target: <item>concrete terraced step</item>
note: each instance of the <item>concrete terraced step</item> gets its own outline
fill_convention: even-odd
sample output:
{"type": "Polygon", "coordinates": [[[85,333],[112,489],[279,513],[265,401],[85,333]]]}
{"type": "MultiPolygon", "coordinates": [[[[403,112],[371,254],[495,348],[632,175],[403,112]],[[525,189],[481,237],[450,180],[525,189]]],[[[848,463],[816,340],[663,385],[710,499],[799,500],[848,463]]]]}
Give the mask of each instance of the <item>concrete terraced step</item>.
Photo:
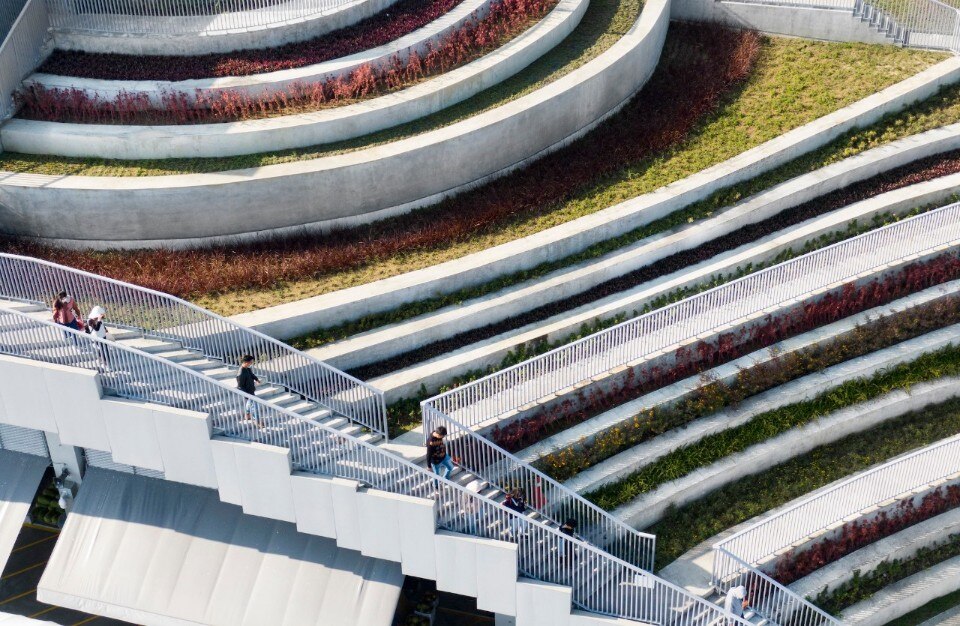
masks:
{"type": "MultiPolygon", "coordinates": [[[[633,315],[645,305],[678,289],[702,284],[717,276],[730,274],[747,265],[768,262],[785,250],[799,248],[825,234],[843,230],[851,221],[868,222],[873,216],[883,213],[902,213],[951,195],[960,184],[960,173],[888,192],[833,211],[771,234],[699,263],[543,320],[510,330],[368,381],[384,392],[388,403],[416,394],[422,384],[432,393],[455,377],[474,370],[498,365],[507,354],[525,345],[562,340],[598,319],[609,319],[619,315],[633,315]]],[[[512,316],[556,299],[555,293],[568,296],[637,267],[644,266],[672,253],[712,239],[718,235],[708,229],[689,232],[685,230],[658,235],[614,254],[482,297],[457,307],[450,307],[307,351],[311,355],[344,370],[378,360],[483,325],[473,322],[503,308],[512,316]]],[[[491,321],[498,321],[507,315],[497,314],[491,321]]]]}

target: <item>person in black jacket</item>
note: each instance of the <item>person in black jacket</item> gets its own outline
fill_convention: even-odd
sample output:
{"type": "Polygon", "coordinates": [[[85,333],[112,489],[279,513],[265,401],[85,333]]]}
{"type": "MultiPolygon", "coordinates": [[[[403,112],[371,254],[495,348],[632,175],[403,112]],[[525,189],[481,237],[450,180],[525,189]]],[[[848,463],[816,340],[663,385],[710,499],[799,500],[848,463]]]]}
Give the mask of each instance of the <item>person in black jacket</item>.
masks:
{"type": "Polygon", "coordinates": [[[447,433],[447,429],[442,426],[438,426],[431,434],[427,442],[427,459],[435,473],[446,479],[454,470],[453,461],[448,453],[443,440],[447,433]]]}
{"type": "MultiPolygon", "coordinates": [[[[518,488],[507,493],[503,505],[523,516],[526,510],[525,495],[522,489],[518,488]]],[[[514,537],[519,536],[522,528],[522,518],[515,516],[510,516],[510,527],[514,537]]]]}
{"type": "MultiPolygon", "coordinates": [[[[241,361],[241,368],[237,378],[237,386],[239,390],[252,396],[256,396],[256,385],[260,384],[260,379],[253,373],[252,368],[255,358],[251,355],[245,355],[241,361]]],[[[259,420],[259,414],[258,405],[253,399],[247,399],[244,406],[245,418],[254,422],[259,429],[263,427],[259,420]]]]}

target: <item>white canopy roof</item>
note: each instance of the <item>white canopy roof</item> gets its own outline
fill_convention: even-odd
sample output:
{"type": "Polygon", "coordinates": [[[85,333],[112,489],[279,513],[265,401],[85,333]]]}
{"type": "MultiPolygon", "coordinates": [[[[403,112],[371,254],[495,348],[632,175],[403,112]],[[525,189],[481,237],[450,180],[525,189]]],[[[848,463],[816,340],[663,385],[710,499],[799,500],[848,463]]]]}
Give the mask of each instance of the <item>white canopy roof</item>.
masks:
{"type": "Polygon", "coordinates": [[[0,450],[0,571],[2,571],[7,562],[31,505],[34,496],[45,471],[50,462],[47,458],[6,450],[0,450]]]}
{"type": "Polygon", "coordinates": [[[222,503],[216,491],[155,479],[90,468],[37,589],[39,601],[146,625],[197,624],[249,625],[388,626],[392,621],[403,579],[399,564],[374,559],[337,547],[334,541],[299,533],[293,524],[245,515],[239,507],[222,503]]]}

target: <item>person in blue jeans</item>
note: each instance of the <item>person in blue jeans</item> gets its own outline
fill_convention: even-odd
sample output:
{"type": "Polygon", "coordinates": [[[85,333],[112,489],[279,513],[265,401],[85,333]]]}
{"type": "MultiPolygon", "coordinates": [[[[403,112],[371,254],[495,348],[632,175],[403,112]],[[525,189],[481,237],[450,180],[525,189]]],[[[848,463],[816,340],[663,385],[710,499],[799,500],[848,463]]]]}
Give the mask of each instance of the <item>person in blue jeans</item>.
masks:
{"type": "Polygon", "coordinates": [[[438,426],[431,434],[427,442],[427,458],[434,472],[443,478],[447,478],[454,470],[453,460],[448,453],[443,440],[447,433],[447,429],[442,426],[438,426]]]}

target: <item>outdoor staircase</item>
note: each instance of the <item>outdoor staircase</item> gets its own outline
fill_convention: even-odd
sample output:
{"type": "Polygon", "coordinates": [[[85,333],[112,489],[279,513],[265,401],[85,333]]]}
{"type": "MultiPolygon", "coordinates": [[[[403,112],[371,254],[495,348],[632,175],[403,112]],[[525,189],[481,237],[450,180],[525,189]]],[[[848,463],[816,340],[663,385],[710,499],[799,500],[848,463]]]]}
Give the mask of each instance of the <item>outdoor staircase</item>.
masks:
{"type": "Polygon", "coordinates": [[[856,0],[853,9],[853,17],[867,23],[880,33],[897,44],[903,46],[910,45],[910,32],[905,26],[901,24],[888,12],[871,3],[860,0],[856,0]]]}
{"type": "MultiPolygon", "coordinates": [[[[137,330],[110,327],[108,311],[107,325],[112,338],[118,343],[198,372],[235,389],[239,367],[204,355],[196,350],[185,348],[179,343],[165,338],[154,337],[137,330]]],[[[257,389],[257,398],[296,414],[305,420],[331,428],[349,437],[375,445],[386,443],[383,436],[356,423],[344,415],[340,415],[282,386],[265,381],[257,389]]],[[[226,436],[237,436],[273,442],[303,435],[287,433],[284,424],[269,423],[269,418],[264,417],[259,426],[252,420],[244,419],[214,422],[214,433],[226,436]],[[243,432],[236,432],[238,423],[243,432]]],[[[504,503],[506,493],[459,466],[448,478],[464,487],[471,486],[483,497],[495,502],[504,503]]],[[[0,299],[0,310],[7,309],[19,312],[41,321],[50,321],[51,313],[48,306],[0,299]]],[[[64,365],[94,363],[103,376],[123,375],[111,370],[108,363],[102,363],[98,354],[78,350],[64,365]]],[[[554,528],[559,528],[559,523],[528,507],[527,515],[530,520],[538,520],[554,528]]],[[[0,318],[0,334],[17,331],[16,321],[0,318]]],[[[448,511],[439,511],[441,523],[445,516],[463,516],[464,512],[447,503],[448,511]]],[[[417,456],[403,455],[406,460],[426,465],[425,449],[420,449],[417,456]]],[[[30,348],[40,356],[47,346],[35,345],[30,348]]],[[[385,451],[398,455],[397,445],[384,446],[385,451]]],[[[508,528],[499,528],[495,531],[505,536],[512,531],[508,528]]],[[[222,416],[230,417],[230,413],[220,412],[222,416]]],[[[48,354],[43,360],[50,360],[48,354]]]]}

